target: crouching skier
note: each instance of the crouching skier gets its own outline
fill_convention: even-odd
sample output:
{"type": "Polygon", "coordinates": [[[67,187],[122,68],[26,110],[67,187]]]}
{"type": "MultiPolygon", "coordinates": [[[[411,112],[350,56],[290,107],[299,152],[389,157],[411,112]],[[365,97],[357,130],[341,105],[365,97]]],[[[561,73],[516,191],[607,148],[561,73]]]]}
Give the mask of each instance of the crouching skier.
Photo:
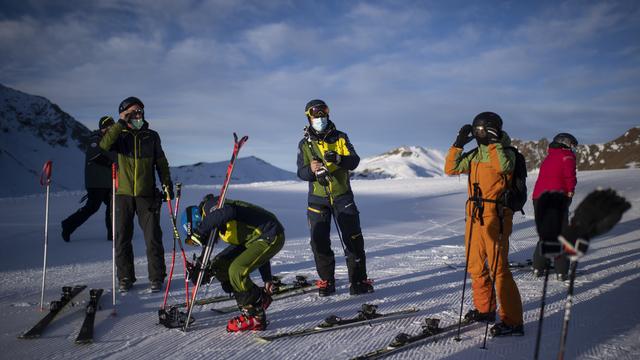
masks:
{"type": "MultiPolygon", "coordinates": [[[[210,194],[205,196],[199,206],[191,206],[185,209],[183,225],[188,235],[185,243],[201,245],[205,244],[211,232],[217,230],[221,239],[230,245],[226,248],[205,266],[204,279],[216,278],[221,282],[223,290],[234,295],[241,313],[227,322],[227,331],[266,330],[267,322],[265,311],[271,302],[272,281],[270,259],[282,249],[285,241],[284,228],[274,214],[256,205],[236,200],[226,199],[223,206],[217,210],[218,197],[210,194]],[[264,289],[258,286],[250,279],[250,273],[259,268],[265,285],[264,289]]],[[[189,277],[196,278],[198,274],[191,273],[189,277]]]]}

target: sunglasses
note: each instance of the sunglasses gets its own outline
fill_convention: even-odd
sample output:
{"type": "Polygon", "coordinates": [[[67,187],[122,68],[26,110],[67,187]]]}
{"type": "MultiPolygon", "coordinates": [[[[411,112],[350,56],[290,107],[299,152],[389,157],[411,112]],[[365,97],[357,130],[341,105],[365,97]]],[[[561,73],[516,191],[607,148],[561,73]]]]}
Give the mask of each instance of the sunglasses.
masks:
{"type": "Polygon", "coordinates": [[[139,116],[143,116],[144,114],[144,110],[142,109],[137,109],[132,111],[131,110],[130,114],[135,117],[139,116]]]}
{"type": "Polygon", "coordinates": [[[315,118],[324,117],[328,116],[329,112],[329,108],[325,105],[319,105],[311,107],[304,113],[310,118],[315,118]]]}

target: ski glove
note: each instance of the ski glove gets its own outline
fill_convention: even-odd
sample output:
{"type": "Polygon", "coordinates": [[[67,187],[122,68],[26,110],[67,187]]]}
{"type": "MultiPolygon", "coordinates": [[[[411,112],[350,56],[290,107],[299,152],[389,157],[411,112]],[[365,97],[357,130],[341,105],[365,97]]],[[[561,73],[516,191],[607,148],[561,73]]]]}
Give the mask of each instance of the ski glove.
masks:
{"type": "Polygon", "coordinates": [[[195,230],[192,234],[185,239],[185,243],[189,245],[196,246],[203,246],[204,240],[204,236],[203,236],[196,231],[195,230]]]}
{"type": "Polygon", "coordinates": [[[318,182],[323,186],[328,186],[329,184],[329,170],[324,167],[323,167],[316,171],[315,175],[318,182]]]}
{"type": "Polygon", "coordinates": [[[567,206],[565,194],[561,192],[544,192],[537,201],[537,212],[536,225],[537,231],[541,240],[541,245],[540,250],[542,255],[546,257],[553,258],[561,254],[562,250],[562,246],[558,240],[558,236],[562,229],[564,216],[567,206]]]}
{"type": "Polygon", "coordinates": [[[173,185],[170,181],[168,184],[163,185],[163,190],[162,197],[163,195],[163,200],[166,201],[167,199],[168,198],[172,200],[175,198],[173,189],[173,185]]]}
{"type": "Polygon", "coordinates": [[[467,124],[463,126],[462,126],[458,133],[457,137],[453,145],[453,146],[458,148],[462,148],[468,143],[473,140],[472,130],[473,128],[471,125],[467,124]]]}
{"type": "Polygon", "coordinates": [[[561,235],[559,239],[573,256],[581,256],[585,254],[588,249],[589,241],[592,238],[604,234],[613,228],[620,220],[623,213],[630,209],[631,205],[626,199],[620,196],[612,189],[605,190],[596,190],[592,192],[580,203],[576,209],[570,225],[564,226],[561,235]]]}
{"type": "Polygon", "coordinates": [[[335,163],[337,166],[341,161],[341,157],[337,152],[333,151],[329,151],[324,154],[324,159],[326,162],[335,163]]]}

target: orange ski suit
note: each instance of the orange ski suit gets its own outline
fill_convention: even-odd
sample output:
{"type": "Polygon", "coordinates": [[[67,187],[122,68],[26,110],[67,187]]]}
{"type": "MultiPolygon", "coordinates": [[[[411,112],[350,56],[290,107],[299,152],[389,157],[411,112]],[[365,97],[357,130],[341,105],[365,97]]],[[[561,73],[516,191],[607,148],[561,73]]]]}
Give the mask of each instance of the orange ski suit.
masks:
{"type": "Polygon", "coordinates": [[[508,254],[513,215],[512,210],[495,203],[506,189],[511,180],[515,163],[515,152],[503,149],[512,142],[504,131],[499,143],[485,145],[479,145],[477,149],[463,154],[463,149],[452,146],[447,153],[445,164],[445,174],[450,175],[469,174],[469,183],[468,192],[470,200],[466,204],[466,218],[465,245],[469,264],[468,271],[471,277],[474,303],[477,310],[484,313],[496,310],[495,293],[492,300],[492,275],[495,270],[495,287],[500,308],[498,313],[503,322],[512,326],[523,324],[523,310],[520,294],[509,267],[508,254]],[[474,196],[475,190],[477,197],[485,200],[475,202],[470,199],[474,196]],[[500,221],[499,210],[503,212],[501,225],[500,221]]]}

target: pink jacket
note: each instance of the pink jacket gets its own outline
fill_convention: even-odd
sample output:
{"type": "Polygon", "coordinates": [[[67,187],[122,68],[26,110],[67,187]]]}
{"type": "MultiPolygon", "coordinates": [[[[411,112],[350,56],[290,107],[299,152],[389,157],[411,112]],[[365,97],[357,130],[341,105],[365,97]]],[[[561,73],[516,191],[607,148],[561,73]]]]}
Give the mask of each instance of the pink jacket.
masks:
{"type": "Polygon", "coordinates": [[[543,160],[535,186],[532,197],[534,200],[539,198],[544,191],[561,191],[565,193],[574,192],[577,181],[576,176],[576,156],[570,149],[560,148],[549,148],[547,157],[543,160]]]}

